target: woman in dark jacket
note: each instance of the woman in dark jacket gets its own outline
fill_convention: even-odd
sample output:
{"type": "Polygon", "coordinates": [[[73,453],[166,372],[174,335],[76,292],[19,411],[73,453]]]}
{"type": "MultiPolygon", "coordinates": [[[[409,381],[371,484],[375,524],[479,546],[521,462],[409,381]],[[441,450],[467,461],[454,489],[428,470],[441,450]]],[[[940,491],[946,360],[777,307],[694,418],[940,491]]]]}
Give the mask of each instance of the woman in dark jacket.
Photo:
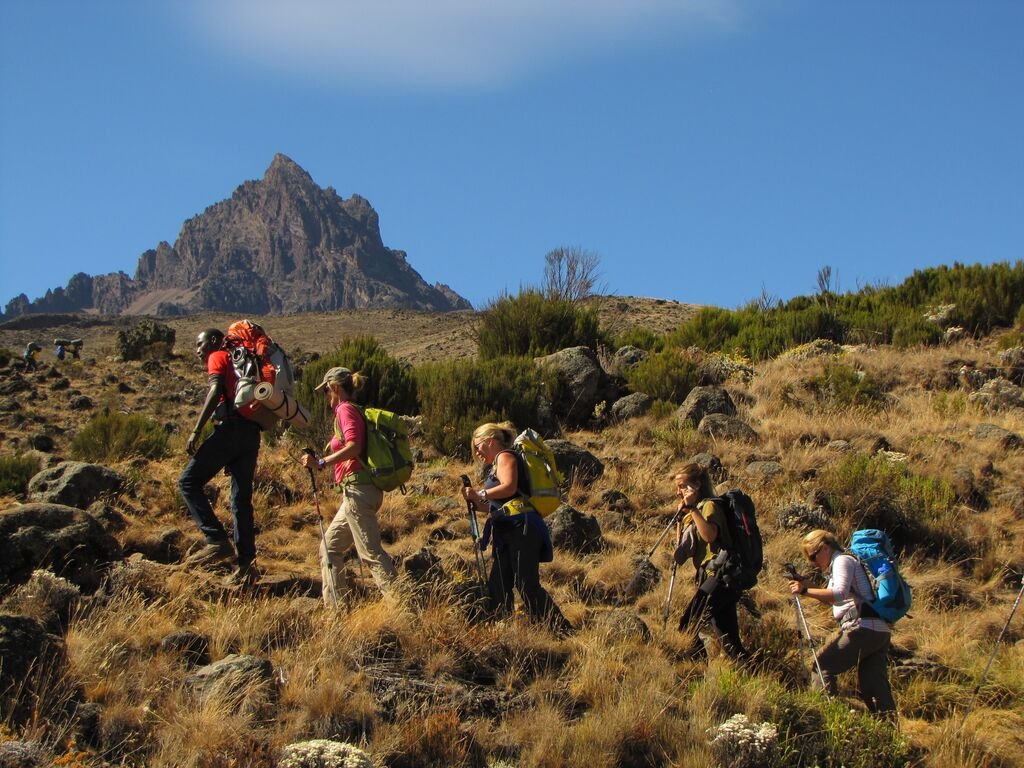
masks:
{"type": "MultiPolygon", "coordinates": [[[[482,423],[472,434],[472,451],[487,467],[486,480],[481,488],[463,487],[463,495],[479,511],[489,513],[487,528],[493,539],[493,563],[487,583],[493,610],[511,615],[514,607],[514,588],[518,589],[526,609],[532,618],[544,622],[553,631],[565,633],[572,628],[540,583],[539,564],[550,560],[552,555],[549,531],[543,519],[525,500],[525,495],[520,493],[520,475],[524,470],[511,448],[517,433],[513,424],[482,423]],[[520,503],[508,506],[508,502],[519,499],[520,503]]],[[[487,529],[481,546],[487,546],[487,529]]]]}

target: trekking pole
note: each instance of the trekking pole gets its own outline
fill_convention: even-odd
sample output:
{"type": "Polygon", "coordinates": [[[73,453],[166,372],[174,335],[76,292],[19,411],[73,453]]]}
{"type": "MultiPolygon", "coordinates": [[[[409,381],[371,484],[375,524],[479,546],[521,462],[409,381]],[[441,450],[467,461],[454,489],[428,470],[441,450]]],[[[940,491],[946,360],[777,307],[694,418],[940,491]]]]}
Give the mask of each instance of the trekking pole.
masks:
{"type": "MultiPolygon", "coordinates": [[[[335,608],[338,606],[339,602],[335,587],[333,566],[327,546],[325,532],[318,495],[318,490],[313,467],[308,467],[316,510],[318,519],[319,529],[324,550],[324,556],[330,578],[329,590],[331,598],[335,608]]],[[[302,452],[316,458],[316,454],[313,448],[305,447],[302,452]]]]}
{"type": "MultiPolygon", "coordinates": [[[[481,537],[478,520],[475,508],[472,502],[467,499],[467,512],[469,520],[471,539],[472,537],[476,565],[480,576],[481,582],[486,583],[485,566],[483,560],[483,556],[480,550],[479,543],[481,537]]],[[[461,475],[463,487],[471,487],[471,481],[467,474],[461,475]]]]}
{"type": "MultiPolygon", "coordinates": [[[[673,552],[673,562],[667,596],[664,607],[663,614],[662,633],[666,632],[667,623],[670,613],[670,608],[676,579],[678,563],[673,552]]],[[[682,528],[681,521],[677,521],[676,549],[680,546],[682,538],[682,528]]]]}
{"type": "Polygon", "coordinates": [[[1024,594],[1024,580],[1022,580],[1022,586],[1016,597],[1009,615],[1002,628],[980,678],[973,692],[971,701],[965,714],[963,719],[964,723],[973,708],[977,697],[996,655],[999,646],[1014,616],[1024,594]]]}
{"type": "MultiPolygon", "coordinates": [[[[822,690],[827,700],[830,698],[814,645],[798,594],[793,594],[798,624],[798,634],[801,627],[811,653],[815,668],[822,686],[822,690]]],[[[801,577],[792,563],[786,563],[783,567],[786,574],[790,579],[797,581],[803,581],[803,577],[801,577]]],[[[803,643],[801,637],[801,658],[803,658],[803,643]]]]}

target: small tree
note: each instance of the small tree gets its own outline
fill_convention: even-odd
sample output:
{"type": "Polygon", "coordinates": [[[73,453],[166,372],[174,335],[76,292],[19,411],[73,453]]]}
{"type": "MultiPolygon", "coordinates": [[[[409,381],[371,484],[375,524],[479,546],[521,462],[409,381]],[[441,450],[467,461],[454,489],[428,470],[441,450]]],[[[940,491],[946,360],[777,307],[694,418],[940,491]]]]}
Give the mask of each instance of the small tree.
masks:
{"type": "Polygon", "coordinates": [[[576,246],[556,248],[545,255],[544,279],[542,289],[547,297],[573,302],[581,301],[594,293],[599,275],[600,259],[598,255],[576,246]]]}

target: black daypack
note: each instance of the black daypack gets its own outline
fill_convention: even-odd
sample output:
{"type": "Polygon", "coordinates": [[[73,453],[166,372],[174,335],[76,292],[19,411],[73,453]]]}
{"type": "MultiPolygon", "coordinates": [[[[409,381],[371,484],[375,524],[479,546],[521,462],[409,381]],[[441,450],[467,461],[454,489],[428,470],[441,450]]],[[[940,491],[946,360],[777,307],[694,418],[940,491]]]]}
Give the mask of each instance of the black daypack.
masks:
{"type": "Polygon", "coordinates": [[[763,543],[756,517],[755,505],[749,495],[738,489],[733,489],[712,500],[722,502],[725,509],[725,516],[732,544],[726,569],[721,575],[721,580],[726,586],[742,590],[750,589],[757,584],[759,572],[763,569],[763,543]]]}

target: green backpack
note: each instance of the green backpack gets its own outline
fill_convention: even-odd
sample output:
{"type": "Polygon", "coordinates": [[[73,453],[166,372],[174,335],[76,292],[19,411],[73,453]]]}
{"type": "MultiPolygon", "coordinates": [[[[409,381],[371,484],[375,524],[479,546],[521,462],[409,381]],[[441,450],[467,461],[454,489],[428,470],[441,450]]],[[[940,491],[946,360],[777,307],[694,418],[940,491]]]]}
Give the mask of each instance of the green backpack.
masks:
{"type": "MultiPolygon", "coordinates": [[[[408,428],[402,417],[390,411],[379,408],[355,406],[363,417],[366,428],[366,441],[362,458],[364,467],[356,476],[357,481],[367,481],[383,491],[400,490],[403,495],[407,492],[404,484],[410,479],[414,465],[408,435],[408,428]]],[[[336,419],[334,429],[335,435],[344,442],[336,419]]]]}

